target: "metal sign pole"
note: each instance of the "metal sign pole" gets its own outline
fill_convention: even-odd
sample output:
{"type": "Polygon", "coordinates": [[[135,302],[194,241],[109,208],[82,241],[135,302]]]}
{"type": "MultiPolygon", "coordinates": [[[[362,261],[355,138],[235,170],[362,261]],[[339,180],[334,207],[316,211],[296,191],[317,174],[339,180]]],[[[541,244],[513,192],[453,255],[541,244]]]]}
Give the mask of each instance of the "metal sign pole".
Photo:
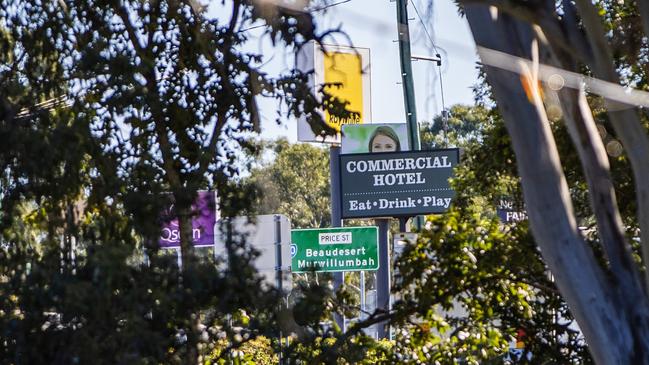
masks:
{"type": "MultiPolygon", "coordinates": [[[[340,146],[332,145],[330,148],[330,173],[331,177],[330,182],[331,219],[331,227],[342,227],[342,211],[340,195],[340,170],[339,166],[340,146]]],[[[344,283],[344,272],[336,272],[334,275],[334,290],[338,290],[344,283]]],[[[345,330],[345,322],[343,316],[334,313],[334,320],[343,331],[345,330]]]]}
{"type": "Polygon", "coordinates": [[[409,228],[407,224],[409,219],[411,218],[407,217],[400,217],[399,220],[399,231],[402,232],[409,232],[409,228]]]}
{"type": "MultiPolygon", "coordinates": [[[[402,82],[404,98],[404,103],[408,128],[408,133],[411,150],[421,150],[421,144],[417,117],[413,76],[408,17],[407,8],[408,0],[397,0],[397,5],[398,39],[402,77],[402,82]]],[[[417,216],[416,219],[417,230],[421,230],[423,225],[424,220],[422,216],[417,216]]]]}
{"type": "MultiPolygon", "coordinates": [[[[387,313],[391,310],[390,296],[391,279],[390,276],[390,256],[389,251],[388,238],[390,219],[376,219],[376,223],[379,228],[379,268],[377,274],[377,309],[387,313]]],[[[389,327],[386,321],[378,324],[378,339],[389,339],[389,327]]]]}
{"type": "Polygon", "coordinates": [[[213,234],[214,238],[213,243],[213,255],[214,263],[216,266],[218,257],[217,250],[217,242],[219,241],[217,238],[220,233],[219,227],[219,223],[218,221],[214,223],[213,230],[213,234]]]}
{"type": "Polygon", "coordinates": [[[274,221],[275,239],[274,243],[275,247],[275,259],[276,267],[275,265],[276,275],[276,284],[277,288],[281,293],[283,289],[282,286],[282,265],[281,238],[281,215],[274,215],[274,221]]]}
{"type": "Polygon", "coordinates": [[[360,292],[360,309],[361,311],[360,316],[360,320],[364,320],[366,316],[366,292],[365,281],[366,277],[365,275],[365,271],[361,271],[360,274],[360,286],[359,284],[360,292]]]}
{"type": "MultiPolygon", "coordinates": [[[[281,232],[281,215],[274,215],[274,234],[275,256],[276,285],[277,289],[283,298],[282,277],[282,258],[281,245],[282,241],[281,232]]],[[[278,356],[279,364],[282,365],[284,362],[282,354],[283,350],[283,334],[281,329],[279,329],[279,342],[280,350],[278,356]]],[[[281,303],[279,310],[283,310],[281,303]]]]}

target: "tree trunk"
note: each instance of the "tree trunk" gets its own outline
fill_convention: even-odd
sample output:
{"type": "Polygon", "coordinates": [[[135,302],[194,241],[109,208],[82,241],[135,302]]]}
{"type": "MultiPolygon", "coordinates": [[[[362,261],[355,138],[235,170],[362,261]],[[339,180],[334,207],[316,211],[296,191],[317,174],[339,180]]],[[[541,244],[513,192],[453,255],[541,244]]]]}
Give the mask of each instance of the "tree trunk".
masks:
{"type": "Polygon", "coordinates": [[[185,360],[188,365],[198,365],[198,342],[200,334],[198,327],[200,323],[200,313],[196,312],[196,307],[194,304],[194,294],[191,289],[195,280],[196,259],[194,251],[192,233],[193,233],[191,204],[187,204],[190,200],[185,197],[176,197],[176,206],[178,210],[178,216],[180,232],[181,258],[182,265],[181,278],[183,304],[180,302],[181,308],[184,308],[184,316],[187,340],[186,344],[187,352],[185,360]]]}
{"type": "MultiPolygon", "coordinates": [[[[590,347],[591,354],[598,364],[649,364],[649,333],[647,307],[632,312],[628,310],[631,299],[624,296],[615,282],[608,277],[596,260],[590,247],[585,244],[578,231],[566,180],[562,170],[557,150],[539,93],[531,91],[529,100],[518,74],[492,67],[485,66],[485,70],[512,141],[532,231],[544,258],[556,279],[556,283],[577,321],[590,347]]],[[[497,11],[481,5],[466,5],[466,14],[477,45],[529,59],[534,38],[531,27],[497,11]]]]}
{"type": "MultiPolygon", "coordinates": [[[[637,218],[640,228],[642,253],[645,266],[649,266],[649,183],[649,137],[633,105],[621,105],[617,103],[607,103],[609,107],[614,106],[622,110],[609,110],[608,114],[612,126],[623,145],[634,175],[634,184],[636,191],[636,200],[638,208],[637,218]]],[[[592,50],[592,54],[587,61],[595,76],[609,82],[619,84],[620,80],[606,36],[606,30],[597,9],[591,0],[576,0],[575,4],[578,10],[592,50]]],[[[646,281],[649,286],[649,271],[646,271],[646,281]]],[[[648,0],[639,0],[640,4],[648,0]]]]}

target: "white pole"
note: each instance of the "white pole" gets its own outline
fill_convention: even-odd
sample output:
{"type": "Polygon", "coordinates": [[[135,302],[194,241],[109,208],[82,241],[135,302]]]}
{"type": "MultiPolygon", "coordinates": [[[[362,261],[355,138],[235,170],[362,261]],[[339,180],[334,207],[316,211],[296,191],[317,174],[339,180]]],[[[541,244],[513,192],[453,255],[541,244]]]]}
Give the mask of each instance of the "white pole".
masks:
{"type": "Polygon", "coordinates": [[[149,265],[150,267],[150,261],[149,256],[148,256],[146,247],[143,247],[143,264],[148,267],[149,265]]]}
{"type": "MultiPolygon", "coordinates": [[[[279,292],[283,297],[282,276],[282,266],[281,245],[282,241],[281,232],[281,219],[280,215],[274,215],[274,235],[275,257],[275,271],[276,287],[279,292]]],[[[279,329],[279,334],[278,332],[280,349],[278,356],[279,364],[284,364],[284,360],[282,354],[284,346],[283,345],[283,334],[281,329],[279,329]]],[[[282,310],[283,305],[280,305],[279,310],[282,310]]]]}
{"type": "Polygon", "coordinates": [[[214,194],[214,201],[215,207],[214,205],[215,213],[215,222],[213,228],[213,255],[215,264],[216,264],[218,257],[217,248],[217,244],[220,240],[216,238],[221,236],[220,235],[219,223],[220,219],[220,213],[218,209],[218,201],[217,192],[215,189],[214,194]]]}
{"type": "Polygon", "coordinates": [[[220,242],[217,238],[220,233],[218,220],[214,223],[213,230],[213,256],[215,264],[216,264],[218,258],[217,247],[217,242],[220,242]]]}
{"type": "Polygon", "coordinates": [[[70,240],[70,260],[72,268],[72,274],[76,276],[76,237],[71,235],[70,240]]]}
{"type": "Polygon", "coordinates": [[[366,298],[365,277],[365,271],[361,271],[360,274],[360,309],[361,311],[360,316],[360,320],[362,320],[365,318],[366,308],[366,298]]]}

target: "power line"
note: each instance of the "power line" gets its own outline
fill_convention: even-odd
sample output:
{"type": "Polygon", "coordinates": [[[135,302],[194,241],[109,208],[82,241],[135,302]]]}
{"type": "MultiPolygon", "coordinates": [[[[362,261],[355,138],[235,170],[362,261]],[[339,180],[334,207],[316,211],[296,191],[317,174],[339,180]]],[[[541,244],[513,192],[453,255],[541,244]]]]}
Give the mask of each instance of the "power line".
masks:
{"type": "Polygon", "coordinates": [[[351,2],[351,0],[343,0],[338,2],[311,9],[308,11],[315,12],[321,11],[323,10],[346,3],[351,2]]]}
{"type": "Polygon", "coordinates": [[[439,60],[437,62],[439,79],[440,81],[440,89],[442,109],[442,118],[444,134],[445,142],[446,147],[448,147],[448,130],[447,113],[445,105],[444,88],[443,84],[443,80],[441,68],[441,55],[438,50],[433,39],[428,30],[415,4],[414,0],[410,0],[411,4],[412,4],[416,14],[419,19],[422,26],[439,60]]]}
{"type": "Polygon", "coordinates": [[[427,28],[425,23],[424,23],[422,18],[415,3],[414,4],[414,0],[410,0],[411,4],[412,4],[416,14],[420,21],[427,37],[430,41],[434,49],[437,56],[440,57],[439,51],[436,46],[434,41],[427,28]]]}

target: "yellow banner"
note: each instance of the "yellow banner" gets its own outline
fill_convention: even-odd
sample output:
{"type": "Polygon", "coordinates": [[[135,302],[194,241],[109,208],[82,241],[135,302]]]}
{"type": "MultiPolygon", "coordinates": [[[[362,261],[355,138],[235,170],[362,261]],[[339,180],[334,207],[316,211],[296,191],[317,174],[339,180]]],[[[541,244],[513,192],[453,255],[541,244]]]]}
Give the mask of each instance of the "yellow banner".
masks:
{"type": "Polygon", "coordinates": [[[330,126],[340,132],[342,124],[363,124],[363,97],[362,66],[360,54],[339,52],[331,52],[324,55],[324,79],[325,83],[340,83],[342,87],[330,86],[325,87],[326,92],[344,102],[348,102],[346,109],[356,114],[343,118],[331,114],[325,110],[325,122],[330,126]]]}

